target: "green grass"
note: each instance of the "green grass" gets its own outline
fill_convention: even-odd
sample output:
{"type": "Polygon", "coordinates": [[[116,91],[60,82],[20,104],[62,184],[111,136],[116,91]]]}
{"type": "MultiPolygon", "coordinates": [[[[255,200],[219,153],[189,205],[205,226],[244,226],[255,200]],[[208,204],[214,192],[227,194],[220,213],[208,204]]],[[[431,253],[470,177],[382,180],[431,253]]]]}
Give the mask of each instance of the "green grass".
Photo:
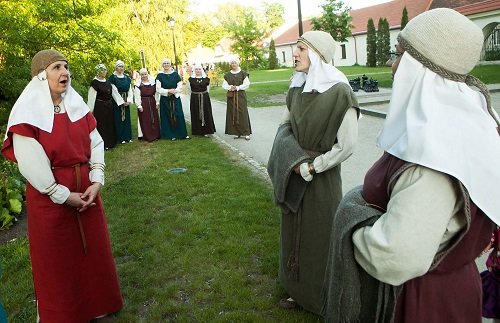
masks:
{"type": "MultiPolygon", "coordinates": [[[[153,143],[137,142],[121,145],[106,153],[107,181],[102,191],[120,283],[125,303],[124,309],[118,314],[118,322],[321,322],[318,317],[304,311],[288,311],[278,308],[277,303],[284,293],[278,282],[279,226],[279,210],[274,206],[270,185],[243,164],[240,157],[228,152],[213,140],[196,137],[190,140],[158,141],[153,143]],[[182,167],[189,169],[185,173],[169,174],[168,169],[182,167]]],[[[19,239],[0,248],[1,261],[4,270],[0,281],[1,300],[9,315],[9,323],[34,322],[36,314],[28,253],[27,239],[19,239]]]]}
{"type": "MultiPolygon", "coordinates": [[[[248,106],[253,107],[281,106],[285,104],[285,98],[289,85],[289,81],[294,71],[293,67],[274,70],[258,70],[250,71],[250,79],[251,85],[247,92],[248,106]]],[[[390,67],[343,66],[338,68],[350,79],[360,77],[364,74],[378,81],[378,86],[382,88],[392,88],[392,73],[390,67]]],[[[500,83],[500,65],[485,65],[475,67],[471,73],[487,84],[500,83]]],[[[222,101],[226,101],[226,92],[220,87],[213,87],[210,91],[211,98],[222,101]]]]}

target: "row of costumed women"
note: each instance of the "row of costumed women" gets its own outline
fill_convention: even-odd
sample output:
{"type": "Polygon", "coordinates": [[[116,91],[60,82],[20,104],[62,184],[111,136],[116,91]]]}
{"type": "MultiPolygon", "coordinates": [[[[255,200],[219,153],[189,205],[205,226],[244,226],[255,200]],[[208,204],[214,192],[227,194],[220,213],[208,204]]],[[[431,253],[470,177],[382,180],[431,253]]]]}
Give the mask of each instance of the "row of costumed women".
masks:
{"type": "MultiPolygon", "coordinates": [[[[162,64],[163,70],[158,73],[156,79],[151,76],[145,68],[140,70],[140,77],[132,88],[132,80],[124,71],[124,63],[120,60],[116,62],[113,74],[106,80],[106,67],[102,64],[96,65],[96,77],[92,80],[88,98],[88,104],[97,121],[97,128],[104,140],[106,149],[113,148],[117,142],[125,143],[132,142],[132,135],[130,113],[130,105],[135,101],[138,111],[138,138],[150,142],[161,138],[173,140],[182,139],[189,139],[180,97],[182,90],[182,80],[179,74],[172,68],[170,59],[163,59],[162,64]]],[[[187,83],[187,90],[191,98],[192,135],[207,135],[216,132],[208,90],[210,81],[203,72],[202,67],[195,68],[193,74],[187,83]]]]}

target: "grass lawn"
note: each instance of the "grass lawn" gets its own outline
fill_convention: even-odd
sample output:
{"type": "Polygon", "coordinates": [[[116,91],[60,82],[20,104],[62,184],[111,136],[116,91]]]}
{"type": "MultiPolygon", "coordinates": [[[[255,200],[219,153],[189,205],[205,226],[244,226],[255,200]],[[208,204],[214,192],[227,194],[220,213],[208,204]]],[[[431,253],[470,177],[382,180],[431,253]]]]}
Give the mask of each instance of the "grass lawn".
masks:
{"type": "MultiPolygon", "coordinates": [[[[247,92],[248,106],[255,107],[279,106],[285,104],[285,98],[289,85],[289,81],[294,71],[293,67],[274,70],[258,70],[250,71],[250,79],[251,85],[247,92]]],[[[364,74],[377,80],[379,87],[392,88],[392,75],[390,67],[343,66],[338,68],[351,80],[364,74]]],[[[500,83],[500,65],[484,65],[475,67],[471,74],[477,77],[487,84],[496,83],[500,83]]],[[[214,99],[225,101],[226,91],[219,87],[214,87],[210,89],[210,96],[214,99]]]]}
{"type": "MultiPolygon", "coordinates": [[[[320,322],[320,318],[301,310],[287,311],[276,307],[284,292],[278,282],[279,211],[274,205],[269,184],[243,164],[240,157],[229,153],[214,140],[197,137],[190,140],[160,141],[149,143],[135,141],[106,152],[106,184],[102,191],[117,268],[125,304],[123,311],[119,313],[117,322],[320,322]],[[187,168],[185,173],[172,174],[167,170],[178,167],[187,168]]],[[[0,247],[3,273],[0,282],[0,298],[9,315],[9,323],[34,322],[36,315],[27,240],[23,238],[0,247]]]]}

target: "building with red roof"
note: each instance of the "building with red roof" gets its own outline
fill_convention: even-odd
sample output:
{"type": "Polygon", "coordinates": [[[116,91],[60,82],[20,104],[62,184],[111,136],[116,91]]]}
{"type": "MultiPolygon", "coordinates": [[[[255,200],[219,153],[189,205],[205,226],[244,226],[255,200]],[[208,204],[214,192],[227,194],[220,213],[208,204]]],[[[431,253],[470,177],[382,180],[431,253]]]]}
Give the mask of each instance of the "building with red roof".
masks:
{"type": "MultiPolygon", "coordinates": [[[[372,18],[377,29],[379,18],[386,18],[389,23],[391,44],[396,44],[397,33],[399,33],[403,8],[407,8],[409,20],[421,13],[431,9],[444,7],[453,9],[465,15],[480,27],[485,35],[485,50],[494,48],[500,50],[500,0],[394,0],[389,2],[350,11],[353,28],[351,37],[345,42],[337,44],[334,60],[334,64],[340,66],[350,66],[355,64],[366,65],[367,58],[366,49],[367,21],[372,18]]],[[[298,23],[294,22],[272,34],[275,40],[276,52],[280,64],[286,66],[293,66],[293,59],[292,55],[298,36],[298,23]]],[[[306,19],[303,23],[303,32],[312,30],[311,21],[306,19]]]]}

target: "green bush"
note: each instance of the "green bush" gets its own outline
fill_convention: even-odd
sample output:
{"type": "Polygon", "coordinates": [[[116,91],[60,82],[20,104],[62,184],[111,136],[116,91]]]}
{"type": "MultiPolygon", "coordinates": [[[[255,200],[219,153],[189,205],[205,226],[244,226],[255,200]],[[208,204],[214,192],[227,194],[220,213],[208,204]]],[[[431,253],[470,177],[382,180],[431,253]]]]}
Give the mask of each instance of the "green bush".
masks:
{"type": "Polygon", "coordinates": [[[25,180],[19,172],[17,165],[3,158],[0,161],[0,230],[7,229],[16,221],[22,210],[26,187],[25,180]]]}

